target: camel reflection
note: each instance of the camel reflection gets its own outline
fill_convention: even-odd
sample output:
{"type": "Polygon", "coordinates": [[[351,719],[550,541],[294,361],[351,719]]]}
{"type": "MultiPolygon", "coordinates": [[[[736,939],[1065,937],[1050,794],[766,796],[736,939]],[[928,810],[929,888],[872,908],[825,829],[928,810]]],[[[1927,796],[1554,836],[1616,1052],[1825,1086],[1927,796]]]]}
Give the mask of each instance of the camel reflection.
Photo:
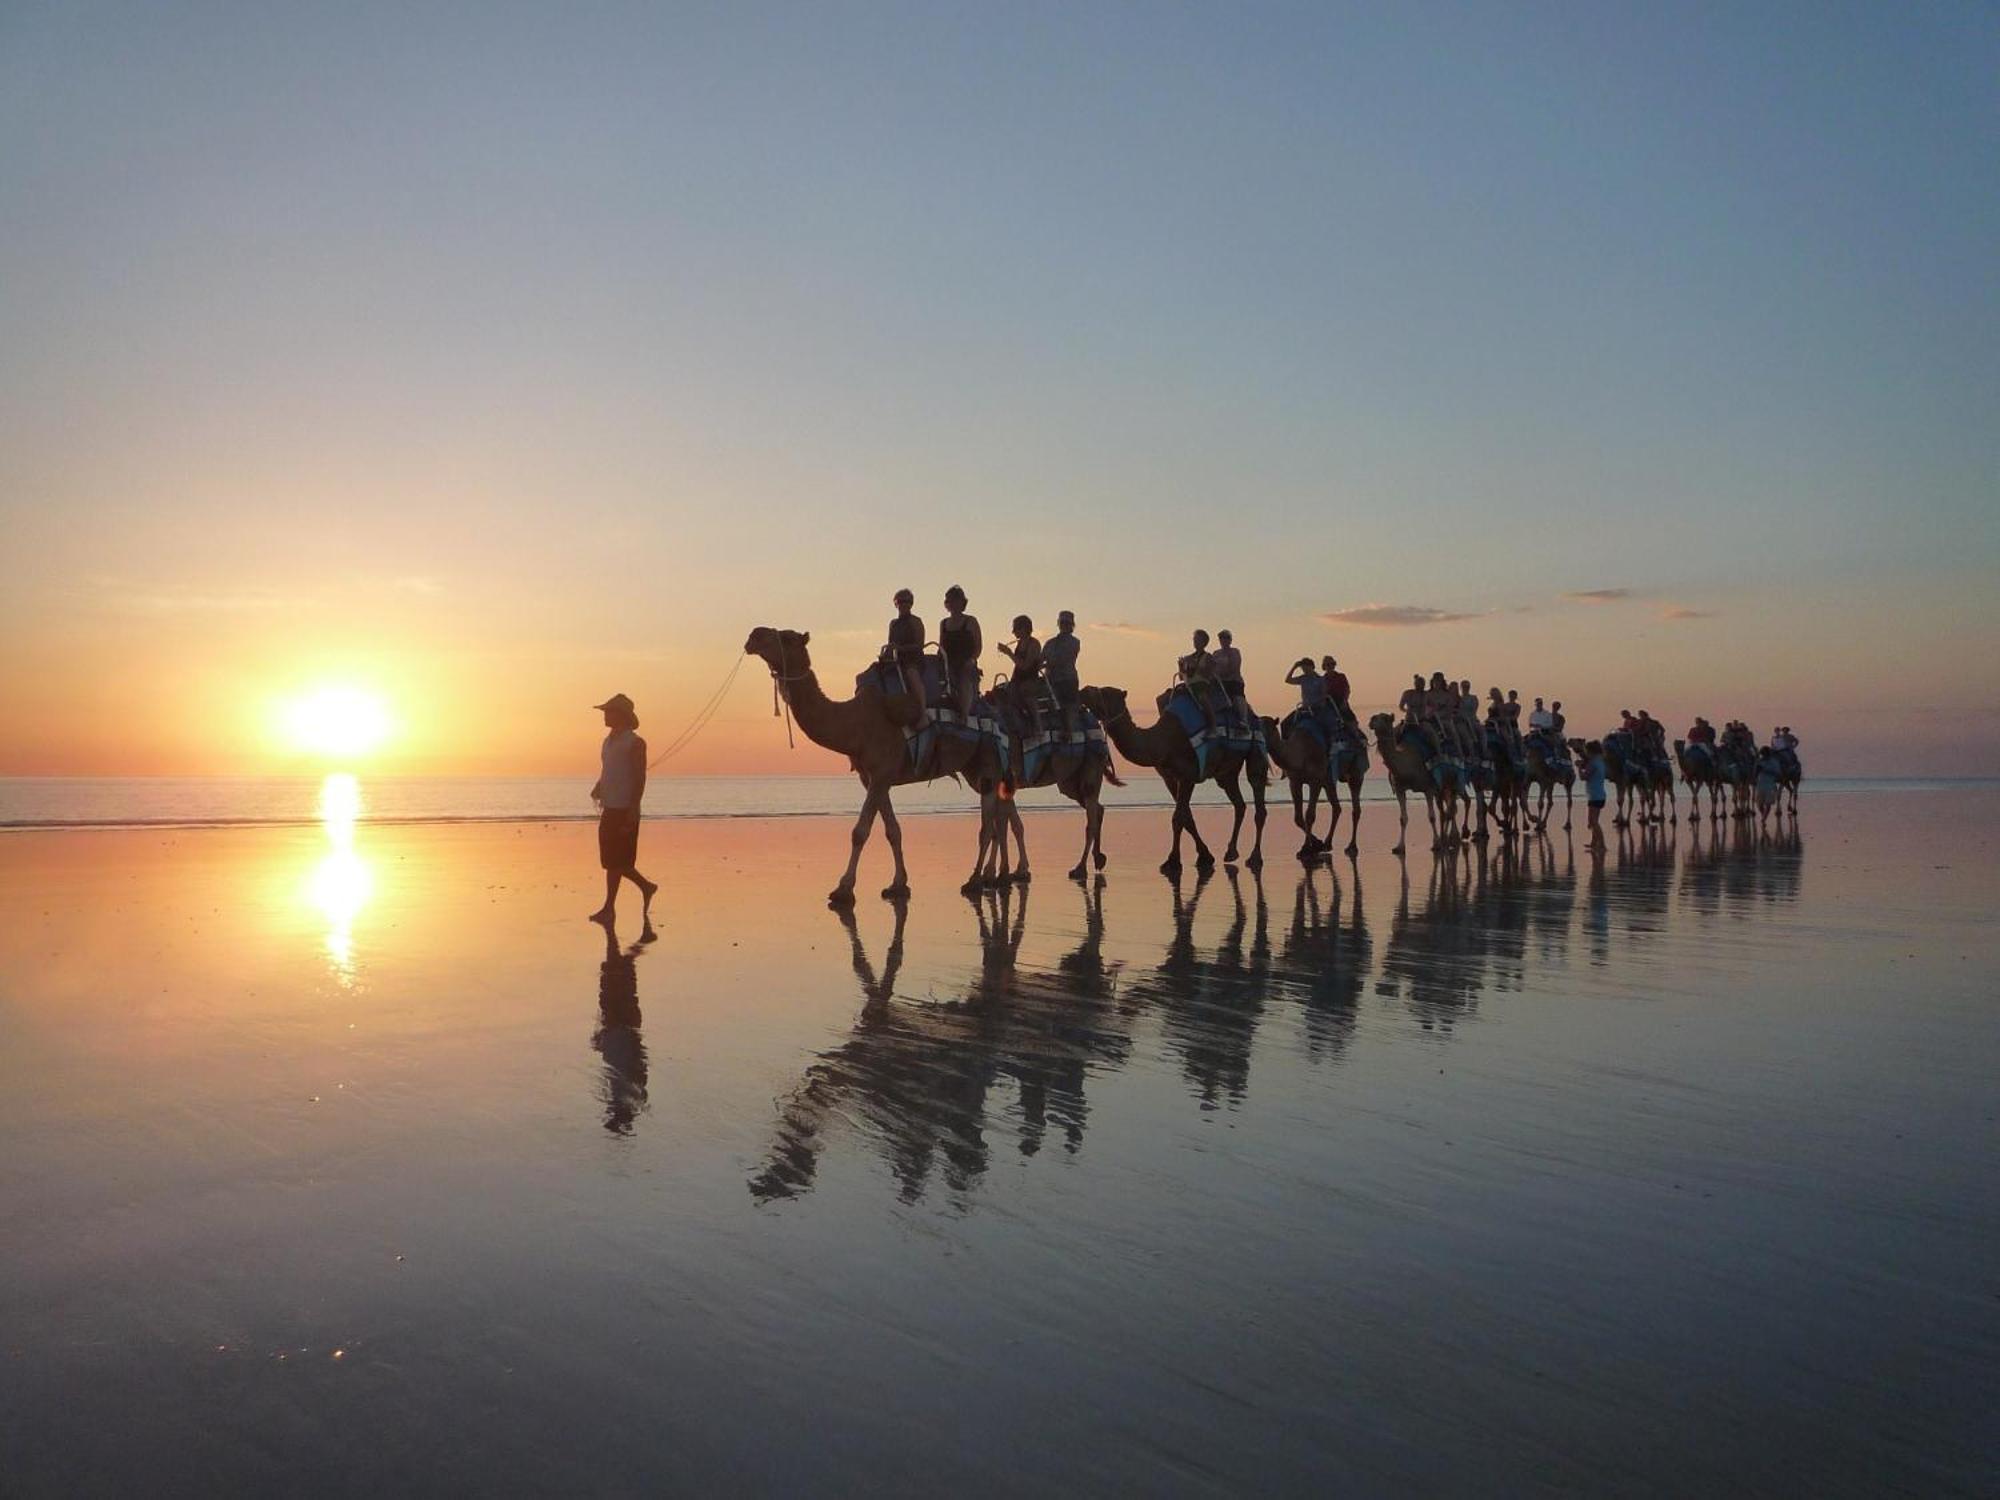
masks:
{"type": "Polygon", "coordinates": [[[1295,890],[1292,919],[1284,935],[1275,967],[1274,991],[1298,1001],[1304,1013],[1306,1054],[1312,1061],[1337,1061],[1344,1054],[1356,1031],[1360,1002],[1372,964],[1372,947],[1364,913],[1359,869],[1350,865],[1353,890],[1347,923],[1342,922],[1343,887],[1339,876],[1330,864],[1307,866],[1295,890]],[[1332,885],[1324,905],[1318,875],[1325,869],[1332,885]]]}
{"type": "Polygon", "coordinates": [[[1684,906],[1707,919],[1726,916],[1737,921],[1753,919],[1763,907],[1795,903],[1800,896],[1804,849],[1796,818],[1779,818],[1774,826],[1766,830],[1747,820],[1734,820],[1728,827],[1694,830],[1679,880],[1684,906]]]}
{"type": "Polygon", "coordinates": [[[1122,1068],[1143,1042],[1173,1064],[1201,1112],[1245,1108],[1267,1016],[1289,1003],[1298,1007],[1299,1029],[1279,1028],[1277,1045],[1297,1048],[1309,1062],[1349,1059],[1363,1031],[1362,997],[1369,991],[1393,1004],[1369,1019],[1447,1037],[1490,996],[1530,992],[1571,970],[1574,947],[1598,965],[1654,941],[1675,918],[1674,886],[1718,891],[1691,904],[1730,902],[1717,882],[1747,878],[1746,899],[1779,900],[1797,889],[1801,856],[1795,829],[1715,851],[1692,840],[1682,866],[1671,831],[1626,831],[1610,850],[1589,852],[1582,868],[1570,840],[1502,841],[1440,857],[1415,882],[1406,860],[1398,862],[1399,892],[1381,944],[1365,916],[1360,868],[1314,864],[1301,871],[1276,934],[1262,876],[1228,869],[1164,887],[1165,949],[1150,967],[1108,958],[1101,878],[1056,909],[1081,913],[1081,931],[1059,932],[1046,952],[1070,944],[1052,964],[1022,959],[1030,905],[1024,887],[976,897],[978,962],[945,988],[954,998],[927,1002],[896,993],[910,909],[900,904],[878,969],[849,910],[839,911],[864,1004],[847,1037],[817,1057],[779,1108],[771,1153],[749,1185],[759,1202],[796,1196],[812,1188],[831,1140],[843,1133],[863,1139],[889,1168],[904,1202],[919,1202],[935,1185],[961,1206],[990,1172],[996,1138],[1033,1157],[1052,1140],[1078,1153],[1089,1118],[1085,1089],[1093,1074],[1122,1068]]]}
{"type": "Polygon", "coordinates": [[[647,938],[622,951],[612,922],[601,923],[604,930],[605,949],[599,972],[599,1018],[590,1045],[602,1058],[603,1070],[599,1082],[599,1098],[604,1106],[604,1130],[616,1135],[631,1135],[637,1116],[648,1108],[648,1056],[640,1030],[642,1017],[638,998],[635,960],[647,938]]]}
{"type": "Polygon", "coordinates": [[[1087,1120],[1085,1083],[1092,1068],[1121,1066],[1130,1050],[1113,998],[1118,968],[1102,959],[1101,883],[1084,891],[1085,936],[1078,946],[1049,971],[1022,971],[1018,958],[1027,919],[1028,887],[1008,887],[976,897],[981,963],[960,997],[940,1003],[919,1003],[894,995],[907,921],[907,903],[897,903],[894,931],[879,976],[867,955],[852,910],[836,913],[846,930],[865,1003],[848,1039],[820,1056],[781,1107],[771,1158],[749,1185],[759,1202],[794,1196],[810,1188],[835,1123],[848,1123],[870,1141],[890,1169],[904,1203],[922,1200],[935,1173],[952,1201],[961,1204],[990,1168],[989,1122],[995,1090],[1013,1086],[1016,1147],[1026,1157],[1038,1153],[1052,1129],[1070,1153],[1080,1149],[1087,1120]]]}
{"type": "Polygon", "coordinates": [[[1230,914],[1223,932],[1205,956],[1195,937],[1195,923],[1203,895],[1213,882],[1213,871],[1202,872],[1185,898],[1179,881],[1171,883],[1173,939],[1156,971],[1135,985],[1135,1000],[1158,1013],[1167,1047],[1176,1057],[1203,1110],[1240,1105],[1247,1095],[1253,1042],[1264,1011],[1272,965],[1268,908],[1260,871],[1250,875],[1254,901],[1245,903],[1242,874],[1232,865],[1224,872],[1231,896],[1230,914]]]}

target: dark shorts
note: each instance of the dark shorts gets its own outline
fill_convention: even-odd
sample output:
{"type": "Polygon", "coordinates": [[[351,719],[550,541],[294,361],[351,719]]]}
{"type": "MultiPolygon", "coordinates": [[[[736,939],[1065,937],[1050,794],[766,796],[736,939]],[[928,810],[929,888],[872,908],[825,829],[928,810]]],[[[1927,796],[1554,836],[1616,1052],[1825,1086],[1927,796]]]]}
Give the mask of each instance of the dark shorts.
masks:
{"type": "Polygon", "coordinates": [[[638,816],[633,810],[607,809],[601,811],[598,832],[600,864],[606,871],[621,871],[635,867],[638,836],[638,816]]]}
{"type": "Polygon", "coordinates": [[[1225,693],[1233,699],[1239,699],[1248,696],[1244,680],[1239,678],[1223,680],[1222,686],[1225,693]]]}
{"type": "Polygon", "coordinates": [[[1601,798],[1589,800],[1588,807],[1592,809],[1603,809],[1607,804],[1607,799],[1601,798]]]}

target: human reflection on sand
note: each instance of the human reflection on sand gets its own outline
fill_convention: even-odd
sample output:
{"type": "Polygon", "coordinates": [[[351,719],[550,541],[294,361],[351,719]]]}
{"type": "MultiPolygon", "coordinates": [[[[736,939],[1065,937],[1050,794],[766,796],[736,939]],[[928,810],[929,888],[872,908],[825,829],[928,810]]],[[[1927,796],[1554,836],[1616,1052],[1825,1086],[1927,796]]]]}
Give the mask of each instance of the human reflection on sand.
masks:
{"type": "Polygon", "coordinates": [[[358,779],[347,773],[333,773],[324,778],[319,795],[318,814],[329,848],[312,870],[307,887],[308,900],[320,911],[327,925],[324,944],[335,978],[344,986],[353,986],[356,975],[353,935],[354,921],[373,895],[373,877],[369,865],[356,848],[356,826],[364,807],[358,779]]]}
{"type": "Polygon", "coordinates": [[[601,922],[605,944],[598,979],[598,1025],[591,1038],[592,1048],[602,1057],[603,1069],[598,1085],[604,1109],[603,1128],[614,1135],[631,1135],[637,1117],[648,1108],[648,1057],[641,1031],[642,1017],[638,993],[636,960],[653,934],[649,924],[637,943],[621,948],[614,921],[601,922]]]}
{"type": "Polygon", "coordinates": [[[1020,956],[1030,897],[1026,886],[977,897],[979,963],[959,973],[957,995],[941,1002],[897,993],[910,922],[909,903],[898,903],[879,969],[850,910],[838,913],[863,1006],[847,1038],[819,1055],[780,1106],[771,1152],[749,1186],[760,1203],[808,1192],[835,1137],[846,1132],[867,1141],[891,1170],[903,1202],[920,1201],[937,1174],[953,1204],[965,1205],[987,1171],[996,1121],[1007,1118],[1022,1155],[1035,1155],[1052,1125],[1068,1154],[1082,1149],[1090,1077],[1124,1067],[1144,1047],[1172,1064],[1200,1112],[1237,1110],[1248,1100],[1265,1021],[1281,1011],[1297,1014],[1299,1048],[1311,1062],[1340,1062],[1364,1024],[1401,1024],[1440,1040],[1477,1012],[1482,996],[1525,993],[1568,973],[1577,946],[1596,967],[1658,941],[1683,911],[1698,923],[1724,910],[1797,899],[1802,846],[1795,824],[1765,836],[1751,830],[1687,840],[1684,861],[1672,830],[1623,831],[1610,850],[1579,853],[1568,839],[1471,846],[1428,864],[1417,877],[1401,859],[1386,942],[1377,954],[1358,862],[1317,863],[1290,877],[1226,869],[1153,886],[1144,899],[1164,903],[1168,941],[1156,961],[1142,966],[1105,958],[1104,879],[1034,899],[1082,903],[1083,940],[1051,964],[1024,963],[1020,956]],[[1389,1006],[1363,1012],[1369,995],[1389,1006]]]}

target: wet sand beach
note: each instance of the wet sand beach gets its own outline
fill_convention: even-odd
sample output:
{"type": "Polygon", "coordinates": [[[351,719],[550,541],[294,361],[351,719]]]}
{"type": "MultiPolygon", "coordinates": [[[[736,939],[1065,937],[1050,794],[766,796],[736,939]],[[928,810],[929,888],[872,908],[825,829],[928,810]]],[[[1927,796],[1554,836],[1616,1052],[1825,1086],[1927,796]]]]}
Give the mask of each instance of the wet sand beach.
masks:
{"type": "MultiPolygon", "coordinates": [[[[0,1490],[9,1495],[287,1493],[1091,1493],[1989,1495],[2000,1489],[1999,940],[2000,792],[1811,795],[1783,830],[1629,834],[1593,859],[1576,833],[1446,858],[1389,855],[1393,815],[1371,807],[1361,856],[1301,872],[1287,815],[1273,812],[1265,870],[1163,879],[1164,813],[1112,813],[1104,881],[1064,880],[1081,832],[1070,814],[1030,819],[1035,881],[999,895],[959,896],[973,825],[953,816],[905,822],[916,899],[827,911],[849,825],[822,818],[648,824],[640,865],[663,883],[657,939],[642,945],[631,893],[615,937],[582,919],[602,893],[588,824],[23,832],[0,839],[0,1490]]],[[[888,878],[880,844],[863,865],[864,892],[888,878]]]]}

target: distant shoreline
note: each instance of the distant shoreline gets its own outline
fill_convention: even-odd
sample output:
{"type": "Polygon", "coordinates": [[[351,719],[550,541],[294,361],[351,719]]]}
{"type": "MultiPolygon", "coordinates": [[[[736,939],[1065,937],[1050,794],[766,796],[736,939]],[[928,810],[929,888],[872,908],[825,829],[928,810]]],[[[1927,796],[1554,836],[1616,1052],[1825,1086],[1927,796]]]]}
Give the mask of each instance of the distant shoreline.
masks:
{"type": "MultiPolygon", "coordinates": [[[[0,833],[316,828],[325,820],[313,815],[289,814],[280,816],[216,816],[0,818],[0,833]]],[[[562,824],[595,822],[596,812],[508,812],[484,813],[363,813],[353,822],[369,827],[562,824]]],[[[1934,778],[1828,778],[1807,781],[1801,790],[1806,797],[1843,794],[1917,794],[2000,787],[2000,777],[1934,778]]],[[[649,811],[645,822],[852,818],[855,807],[820,808],[781,807],[770,809],[691,808],[649,811]]],[[[972,817],[978,808],[968,795],[964,802],[945,806],[898,807],[899,817],[972,817]]],[[[1163,796],[1107,803],[1108,812],[1165,811],[1173,804],[1163,796]]],[[[1074,814],[1075,806],[1065,800],[1019,801],[1023,814],[1074,814]]],[[[1266,804],[1273,824],[1290,821],[1289,794],[1280,786],[1273,789],[1266,804]]],[[[1393,805],[1394,799],[1384,780],[1369,783],[1361,801],[1369,807],[1393,805]]],[[[1197,803],[1205,808],[1229,806],[1226,800],[1211,786],[1197,803]]],[[[50,780],[141,781],[149,778],[46,778],[50,780]]],[[[7,781],[35,778],[0,778],[0,787],[7,781]]],[[[844,777],[811,779],[844,782],[844,777]]],[[[441,778],[460,782],[474,778],[441,778]]],[[[765,778],[714,778],[748,780],[765,778]]]]}

